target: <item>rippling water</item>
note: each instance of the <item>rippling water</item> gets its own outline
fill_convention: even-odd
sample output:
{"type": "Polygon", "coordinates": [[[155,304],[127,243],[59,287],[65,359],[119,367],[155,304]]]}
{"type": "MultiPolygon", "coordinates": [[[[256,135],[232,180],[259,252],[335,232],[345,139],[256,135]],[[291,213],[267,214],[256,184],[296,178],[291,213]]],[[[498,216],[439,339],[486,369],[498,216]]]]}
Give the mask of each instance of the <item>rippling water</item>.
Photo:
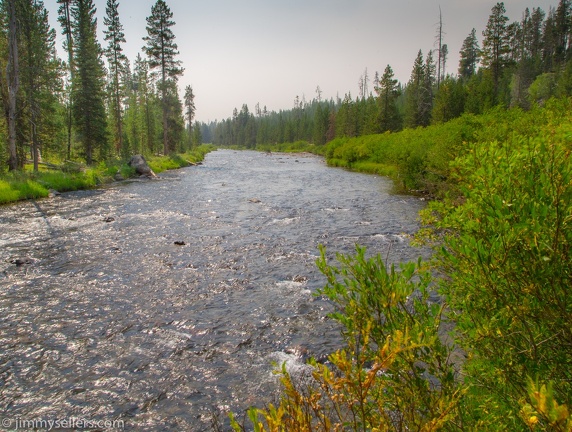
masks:
{"type": "Polygon", "coordinates": [[[126,430],[210,431],[214,420],[227,430],[226,412],[242,413],[250,404],[262,405],[276,397],[277,385],[270,363],[287,361],[294,368],[307,356],[322,358],[340,346],[339,328],[325,317],[331,306],[311,294],[325,282],[315,266],[319,244],[325,244],[329,254],[353,251],[356,243],[367,245],[371,252],[387,253],[391,262],[415,259],[423,252],[409,247],[406,236],[417,229],[416,217],[423,204],[417,198],[391,195],[391,182],[387,179],[328,168],[319,157],[304,156],[225,151],[210,153],[202,166],[166,173],[157,181],[126,183],[105,189],[67,193],[52,199],[0,207],[0,417],[12,419],[62,419],[71,417],[100,420],[123,419],[126,430]]]}

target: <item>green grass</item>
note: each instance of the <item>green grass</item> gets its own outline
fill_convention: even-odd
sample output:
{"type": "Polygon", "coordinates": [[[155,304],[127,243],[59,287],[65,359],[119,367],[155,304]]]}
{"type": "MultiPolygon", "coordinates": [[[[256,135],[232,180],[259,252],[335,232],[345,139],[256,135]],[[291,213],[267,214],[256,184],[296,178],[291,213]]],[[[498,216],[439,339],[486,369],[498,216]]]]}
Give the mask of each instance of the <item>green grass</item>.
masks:
{"type": "Polygon", "coordinates": [[[480,116],[467,114],[443,124],[430,126],[425,128],[407,129],[400,132],[371,135],[350,138],[346,137],[333,139],[323,147],[325,157],[330,166],[349,168],[353,170],[390,176],[394,181],[397,189],[402,192],[421,192],[441,199],[451,188],[454,183],[450,180],[454,173],[451,164],[457,157],[465,155],[477,143],[498,141],[503,142],[515,134],[534,136],[539,129],[569,121],[569,113],[572,106],[572,99],[549,100],[543,107],[535,107],[526,112],[518,108],[507,110],[496,108],[480,116]]]}
{"type": "MultiPolygon", "coordinates": [[[[127,161],[118,159],[103,162],[92,168],[86,168],[78,164],[68,164],[61,166],[62,170],[45,170],[45,166],[38,172],[33,172],[28,165],[23,171],[0,174],[0,205],[21,200],[43,198],[49,195],[50,189],[62,192],[94,188],[99,185],[112,182],[116,173],[120,173],[125,178],[133,177],[135,173],[134,169],[127,165],[127,161]]],[[[180,168],[202,161],[208,152],[215,150],[215,146],[203,145],[197,148],[180,155],[150,157],[147,162],[156,174],[166,170],[180,168]]]]}

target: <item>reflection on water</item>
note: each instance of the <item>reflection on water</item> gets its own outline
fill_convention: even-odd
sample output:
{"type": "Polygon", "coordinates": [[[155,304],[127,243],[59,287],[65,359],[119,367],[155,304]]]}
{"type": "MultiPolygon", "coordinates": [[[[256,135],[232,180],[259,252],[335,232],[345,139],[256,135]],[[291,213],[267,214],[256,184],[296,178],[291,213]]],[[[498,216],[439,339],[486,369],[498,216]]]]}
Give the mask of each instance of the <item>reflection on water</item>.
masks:
{"type": "Polygon", "coordinates": [[[224,150],[209,154],[204,165],[164,174],[159,181],[125,183],[108,189],[68,193],[52,199],[0,207],[0,417],[59,419],[69,417],[100,420],[125,419],[126,430],[210,430],[213,417],[219,416],[223,428],[228,427],[225,413],[231,410],[240,413],[249,406],[273,400],[277,387],[271,363],[288,361],[291,367],[303,368],[302,360],[310,355],[322,359],[341,345],[337,326],[325,317],[331,305],[311,294],[325,282],[315,266],[319,244],[325,244],[329,254],[353,251],[355,243],[367,245],[370,251],[387,254],[392,262],[414,259],[423,252],[408,247],[407,235],[415,231],[417,214],[422,205],[416,198],[390,195],[391,183],[387,179],[327,168],[320,158],[302,155],[289,156],[224,150]]]}

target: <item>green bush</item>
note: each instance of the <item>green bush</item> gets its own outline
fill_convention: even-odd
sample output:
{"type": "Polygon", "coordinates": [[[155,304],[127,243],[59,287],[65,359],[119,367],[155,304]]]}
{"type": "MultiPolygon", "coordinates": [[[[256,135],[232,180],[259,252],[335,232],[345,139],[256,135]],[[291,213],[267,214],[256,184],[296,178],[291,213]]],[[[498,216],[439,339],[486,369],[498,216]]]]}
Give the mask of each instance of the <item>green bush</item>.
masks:
{"type": "MultiPolygon", "coordinates": [[[[279,371],[284,389],[279,407],[270,405],[265,409],[251,409],[248,415],[256,431],[323,431],[352,430],[376,431],[437,430],[456,417],[457,406],[464,390],[456,379],[454,366],[450,359],[452,348],[444,342],[440,334],[443,306],[429,301],[430,277],[417,263],[401,264],[399,271],[393,266],[388,270],[380,255],[368,259],[364,248],[357,247],[355,256],[338,255],[339,267],[331,266],[328,262],[323,247],[317,265],[327,278],[327,286],[318,292],[332,301],[339,310],[330,316],[341,324],[347,348],[329,356],[332,366],[310,362],[313,368],[312,379],[300,380],[292,377],[283,365],[279,371]]],[[[232,416],[232,425],[236,431],[244,430],[247,426],[239,424],[232,416]]]]}
{"type": "MultiPolygon", "coordinates": [[[[442,128],[429,128],[371,137],[355,142],[357,148],[374,144],[371,160],[380,155],[399,163],[400,175],[408,174],[413,182],[426,181],[438,157],[430,151],[458,149],[459,155],[448,165],[446,183],[452,190],[442,201],[433,201],[421,215],[437,251],[430,276],[420,265],[402,264],[401,271],[387,270],[379,256],[366,260],[365,250],[358,247],[356,256],[339,256],[340,268],[328,265],[323,249],[318,265],[327,278],[327,286],[320,292],[339,307],[332,317],[341,323],[347,348],[330,356],[331,366],[311,362],[312,378],[303,380],[292,377],[284,367],[279,371],[283,388],[280,405],[249,409],[249,418],[256,431],[332,431],[343,430],[394,431],[572,431],[572,324],[572,166],[572,124],[570,100],[550,100],[543,108],[535,107],[529,112],[496,110],[479,117],[467,116],[442,128]],[[444,305],[429,303],[428,291],[433,282],[438,286],[444,305]],[[447,145],[440,141],[444,130],[452,133],[447,145]],[[453,330],[448,334],[440,330],[448,325],[453,330]]],[[[348,162],[351,140],[336,140],[329,144],[326,155],[341,165],[348,162]]],[[[246,428],[233,418],[231,423],[236,431],[246,428]]]]}
{"type": "MultiPolygon", "coordinates": [[[[532,427],[523,415],[523,405],[534,406],[534,392],[530,393],[530,381],[551,382],[550,387],[543,387],[546,394],[551,393],[555,402],[568,403],[572,400],[572,304],[570,297],[572,282],[572,163],[570,156],[572,145],[572,121],[563,121],[557,109],[544,118],[545,126],[532,131],[528,125],[526,135],[512,133],[502,142],[495,141],[471,146],[466,155],[456,160],[453,166],[463,199],[432,203],[423,218],[443,233],[443,247],[439,256],[439,267],[447,276],[442,282],[442,292],[450,307],[450,319],[456,323],[459,342],[469,355],[464,370],[471,390],[467,395],[467,416],[483,430],[528,430],[532,427]]],[[[554,431],[548,411],[539,409],[534,428],[554,431]]]]}

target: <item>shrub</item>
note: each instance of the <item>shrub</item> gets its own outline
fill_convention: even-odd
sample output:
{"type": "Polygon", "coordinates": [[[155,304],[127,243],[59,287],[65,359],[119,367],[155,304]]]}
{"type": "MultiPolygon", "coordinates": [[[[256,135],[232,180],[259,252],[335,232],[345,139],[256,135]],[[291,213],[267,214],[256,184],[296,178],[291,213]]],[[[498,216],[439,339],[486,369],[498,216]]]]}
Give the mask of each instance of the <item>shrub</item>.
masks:
{"type": "MultiPolygon", "coordinates": [[[[572,138],[572,122],[554,124],[549,116],[545,127],[524,135],[514,134],[504,141],[484,143],[472,146],[466,155],[455,162],[454,168],[463,196],[463,201],[434,202],[424,214],[425,221],[433,224],[445,234],[438,264],[447,277],[442,284],[442,292],[451,308],[450,319],[456,323],[460,343],[470,355],[464,369],[472,389],[468,394],[471,416],[485,429],[527,430],[530,426],[521,415],[523,405],[533,406],[534,402],[528,390],[530,379],[549,382],[554,401],[566,402],[572,400],[572,304],[569,299],[572,279],[572,161],[570,157],[572,138]],[[477,412],[474,407],[485,407],[477,412]]],[[[536,428],[550,428],[551,421],[546,410],[538,409],[536,428]]]]}
{"type": "MultiPolygon", "coordinates": [[[[323,247],[317,265],[327,278],[327,286],[318,293],[333,301],[338,310],[330,316],[340,323],[347,348],[329,356],[332,366],[310,361],[313,370],[311,379],[301,380],[292,377],[283,365],[279,372],[284,391],[278,408],[270,405],[265,409],[251,409],[248,413],[256,431],[298,431],[373,430],[377,431],[436,430],[456,417],[457,404],[464,391],[456,380],[454,367],[450,359],[452,348],[443,342],[440,333],[444,306],[429,301],[429,275],[417,263],[402,264],[399,272],[393,266],[388,270],[381,257],[366,258],[364,248],[357,247],[355,256],[338,255],[339,267],[329,266],[323,247]]],[[[232,417],[233,428],[239,432],[245,428],[232,417]]]]}

